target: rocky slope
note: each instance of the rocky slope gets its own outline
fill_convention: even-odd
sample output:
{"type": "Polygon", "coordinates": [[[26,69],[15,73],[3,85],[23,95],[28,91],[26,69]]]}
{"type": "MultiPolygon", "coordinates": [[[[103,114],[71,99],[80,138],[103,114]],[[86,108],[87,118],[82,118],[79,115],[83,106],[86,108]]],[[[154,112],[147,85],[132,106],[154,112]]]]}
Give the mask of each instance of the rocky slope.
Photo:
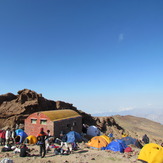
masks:
{"type": "Polygon", "coordinates": [[[155,142],[159,144],[161,144],[162,141],[163,143],[163,136],[162,138],[163,132],[163,125],[157,122],[155,122],[145,118],[137,117],[129,115],[124,116],[116,115],[117,116],[113,116],[115,120],[119,125],[120,123],[122,127],[125,128],[125,132],[126,132],[130,135],[138,139],[141,139],[144,134],[146,134],[150,137],[151,141],[151,142],[155,142]]]}

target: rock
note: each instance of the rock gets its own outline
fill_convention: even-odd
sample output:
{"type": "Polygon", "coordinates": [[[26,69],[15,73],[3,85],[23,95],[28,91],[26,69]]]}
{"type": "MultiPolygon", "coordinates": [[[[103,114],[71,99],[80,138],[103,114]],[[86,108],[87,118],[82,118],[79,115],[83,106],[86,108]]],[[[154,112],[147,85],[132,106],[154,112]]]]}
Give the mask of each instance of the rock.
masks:
{"type": "Polygon", "coordinates": [[[42,98],[42,94],[38,94],[34,91],[28,89],[25,89],[18,91],[18,95],[15,95],[11,93],[9,93],[0,96],[0,128],[2,128],[6,126],[12,128],[13,126],[15,129],[16,125],[17,124],[20,129],[20,124],[24,124],[24,119],[28,117],[30,115],[29,114],[40,111],[54,110],[59,109],[69,109],[78,110],[73,105],[65,102],[59,101],[56,102],[51,100],[48,100],[43,97],[42,98]]]}
{"type": "Polygon", "coordinates": [[[6,93],[8,94],[0,95],[0,105],[3,103],[7,104],[7,102],[13,100],[17,98],[17,96],[11,93],[6,93]]]}

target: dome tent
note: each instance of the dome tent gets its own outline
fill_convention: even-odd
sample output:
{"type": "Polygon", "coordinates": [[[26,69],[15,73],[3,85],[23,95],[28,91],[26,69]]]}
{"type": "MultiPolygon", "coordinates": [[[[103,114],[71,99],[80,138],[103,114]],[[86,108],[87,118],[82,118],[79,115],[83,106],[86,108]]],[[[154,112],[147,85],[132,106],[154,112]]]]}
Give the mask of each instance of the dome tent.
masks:
{"type": "Polygon", "coordinates": [[[35,136],[31,135],[27,137],[26,136],[25,142],[27,142],[29,144],[36,144],[37,142],[37,138],[35,136]]]}
{"type": "Polygon", "coordinates": [[[106,147],[108,143],[107,142],[103,137],[99,136],[97,136],[93,137],[88,143],[85,144],[88,145],[90,147],[97,149],[101,149],[102,147],[106,147]]]}
{"type": "Polygon", "coordinates": [[[66,134],[67,138],[67,142],[70,143],[78,142],[82,141],[82,138],[80,134],[74,131],[71,131],[66,134]]]}
{"type": "Polygon", "coordinates": [[[121,140],[125,141],[126,145],[135,144],[136,143],[136,139],[135,139],[131,137],[127,137],[129,136],[122,138],[121,140]]]}
{"type": "Polygon", "coordinates": [[[15,131],[16,133],[15,142],[20,143],[22,143],[28,135],[21,129],[19,129],[15,131]]]}
{"type": "Polygon", "coordinates": [[[138,156],[138,160],[144,161],[150,163],[163,163],[163,147],[162,147],[159,145],[152,143],[148,144],[144,145],[144,146],[140,151],[139,155],[138,156]]]}
{"type": "Polygon", "coordinates": [[[111,138],[105,135],[100,135],[100,137],[104,138],[107,142],[109,144],[111,142],[111,138]]]}
{"type": "Polygon", "coordinates": [[[19,133],[24,132],[25,131],[21,129],[17,129],[16,131],[15,129],[16,136],[20,134],[19,133]]]}
{"type": "Polygon", "coordinates": [[[92,136],[92,137],[95,136],[99,136],[100,134],[100,130],[95,126],[89,126],[87,130],[87,135],[92,136]]]}
{"type": "Polygon", "coordinates": [[[143,146],[142,145],[137,139],[127,136],[128,137],[124,137],[120,140],[123,140],[126,144],[127,145],[128,145],[132,144],[141,149],[143,146]]]}
{"type": "Polygon", "coordinates": [[[119,139],[116,139],[110,143],[105,147],[102,148],[102,150],[111,150],[116,152],[120,152],[123,153],[125,148],[127,147],[124,141],[119,139]]]}

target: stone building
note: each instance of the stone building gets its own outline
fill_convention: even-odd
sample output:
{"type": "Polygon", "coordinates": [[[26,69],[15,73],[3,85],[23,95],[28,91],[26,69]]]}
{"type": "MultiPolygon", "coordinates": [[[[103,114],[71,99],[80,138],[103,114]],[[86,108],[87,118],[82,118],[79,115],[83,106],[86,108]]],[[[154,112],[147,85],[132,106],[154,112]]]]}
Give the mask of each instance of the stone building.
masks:
{"type": "Polygon", "coordinates": [[[59,137],[59,136],[61,132],[66,133],[67,133],[71,130],[73,130],[79,133],[83,132],[82,131],[82,116],[75,111],[73,110],[64,109],[66,110],[58,110],[48,111],[36,112],[28,116],[25,120],[25,131],[28,135],[32,135],[36,136],[39,134],[40,130],[40,128],[44,128],[44,131],[50,130],[51,135],[56,136],[54,137],[59,137]]]}

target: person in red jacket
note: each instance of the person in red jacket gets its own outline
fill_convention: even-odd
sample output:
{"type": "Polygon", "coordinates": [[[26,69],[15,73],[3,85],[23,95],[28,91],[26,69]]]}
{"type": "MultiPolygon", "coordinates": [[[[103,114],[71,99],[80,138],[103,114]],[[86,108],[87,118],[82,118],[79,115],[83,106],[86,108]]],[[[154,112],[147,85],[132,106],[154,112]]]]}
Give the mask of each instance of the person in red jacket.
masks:
{"type": "Polygon", "coordinates": [[[41,127],[40,132],[37,137],[38,143],[40,146],[40,154],[41,158],[45,157],[46,152],[45,139],[46,139],[48,135],[45,133],[43,127],[42,129],[41,127]]]}
{"type": "Polygon", "coordinates": [[[4,130],[2,130],[1,135],[1,145],[5,145],[5,135],[6,131],[4,130]]]}

